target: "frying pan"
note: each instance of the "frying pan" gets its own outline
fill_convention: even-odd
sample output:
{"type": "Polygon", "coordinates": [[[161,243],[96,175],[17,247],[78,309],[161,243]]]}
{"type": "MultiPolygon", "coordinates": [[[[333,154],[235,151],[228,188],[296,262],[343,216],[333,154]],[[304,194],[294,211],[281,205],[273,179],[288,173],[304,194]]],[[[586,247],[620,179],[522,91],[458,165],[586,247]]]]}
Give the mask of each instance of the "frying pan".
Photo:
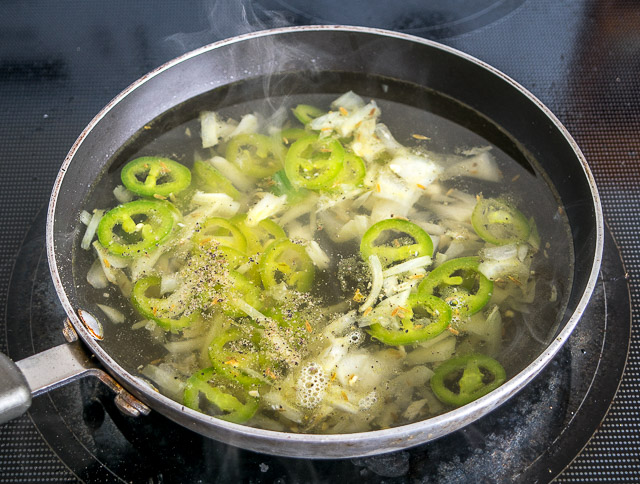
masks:
{"type": "Polygon", "coordinates": [[[378,454],[425,443],[463,427],[496,408],[533,379],[555,355],[574,329],[590,298],[599,270],[603,245],[603,223],[600,202],[594,180],[583,155],[565,128],[538,99],[504,74],[476,59],[441,44],[403,34],[368,28],[333,26],[313,26],[262,31],[219,42],[186,54],[149,73],[122,92],[98,114],[75,142],[59,171],[51,197],[46,228],[47,254],[54,286],[69,319],[64,332],[72,342],[15,363],[0,354],[0,417],[3,422],[28,410],[31,397],[89,373],[100,378],[116,390],[120,408],[134,415],[154,410],[188,428],[225,443],[260,452],[293,457],[338,458],[378,454]],[[224,421],[190,410],[151,389],[145,382],[128,371],[122,343],[109,336],[109,324],[104,327],[89,312],[83,273],[73,260],[81,237],[78,217],[88,200],[100,191],[95,182],[110,171],[116,171],[134,145],[145,142],[145,126],[162,132],[194,115],[203,101],[221,105],[278,94],[296,93],[341,92],[352,89],[366,96],[389,97],[422,107],[420,92],[437,92],[442,99],[452,99],[475,114],[475,122],[493,138],[511,147],[514,155],[554,186],[570,226],[573,245],[572,283],[565,309],[551,342],[520,371],[499,388],[472,403],[427,420],[389,429],[343,435],[308,435],[261,430],[224,421]]]}

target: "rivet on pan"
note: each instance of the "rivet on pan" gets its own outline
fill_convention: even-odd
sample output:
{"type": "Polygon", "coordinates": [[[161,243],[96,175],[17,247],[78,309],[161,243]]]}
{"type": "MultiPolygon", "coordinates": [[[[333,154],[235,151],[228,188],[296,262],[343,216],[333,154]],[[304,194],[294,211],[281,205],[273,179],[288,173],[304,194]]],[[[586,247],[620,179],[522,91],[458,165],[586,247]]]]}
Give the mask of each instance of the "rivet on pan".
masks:
{"type": "Polygon", "coordinates": [[[98,340],[102,340],[104,337],[104,333],[103,328],[101,324],[93,315],[86,311],[78,308],[78,314],[85,327],[89,332],[94,339],[98,340]]]}
{"type": "Polygon", "coordinates": [[[67,342],[71,343],[75,341],[77,341],[78,337],[74,327],[72,325],[69,319],[67,318],[64,323],[64,326],[62,331],[65,338],[67,342]]]}
{"type": "Polygon", "coordinates": [[[114,400],[117,408],[124,414],[131,417],[140,417],[140,411],[133,406],[122,397],[119,393],[114,400]]]}

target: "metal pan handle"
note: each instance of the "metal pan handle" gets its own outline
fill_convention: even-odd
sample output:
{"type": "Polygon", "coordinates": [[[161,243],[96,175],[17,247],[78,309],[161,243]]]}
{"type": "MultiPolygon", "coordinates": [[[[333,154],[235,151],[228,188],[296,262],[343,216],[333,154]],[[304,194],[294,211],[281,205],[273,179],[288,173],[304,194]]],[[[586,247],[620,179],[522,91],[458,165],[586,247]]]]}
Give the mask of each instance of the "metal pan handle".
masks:
{"type": "Polygon", "coordinates": [[[27,380],[16,364],[6,356],[0,353],[0,424],[10,420],[19,416],[26,412],[31,404],[31,392],[27,380]]]}
{"type": "Polygon", "coordinates": [[[130,415],[135,416],[149,413],[149,408],[126,392],[120,385],[101,369],[98,363],[88,354],[79,341],[63,344],[19,361],[15,363],[4,355],[0,353],[0,424],[22,415],[31,406],[31,398],[86,376],[93,376],[98,378],[116,393],[116,403],[121,410],[130,415]]]}

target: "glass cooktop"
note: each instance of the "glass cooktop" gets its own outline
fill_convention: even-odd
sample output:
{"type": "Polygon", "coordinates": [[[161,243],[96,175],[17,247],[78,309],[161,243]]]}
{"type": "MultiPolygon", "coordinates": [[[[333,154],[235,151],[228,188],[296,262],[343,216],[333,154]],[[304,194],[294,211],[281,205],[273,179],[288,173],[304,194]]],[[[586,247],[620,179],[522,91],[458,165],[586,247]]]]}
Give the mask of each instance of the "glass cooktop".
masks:
{"type": "Polygon", "coordinates": [[[239,482],[330,482],[337,478],[378,482],[545,482],[558,475],[559,482],[634,482],[640,474],[640,357],[640,336],[633,330],[639,304],[640,140],[640,6],[631,0],[610,2],[527,0],[369,2],[365,9],[352,2],[306,2],[290,0],[172,2],[114,1],[72,1],[61,3],[7,1],[0,5],[0,300],[6,316],[0,323],[0,349],[19,359],[64,341],[61,332],[64,316],[51,285],[44,255],[44,210],[55,175],[68,149],[91,118],[116,94],[140,76],[185,51],[222,38],[262,28],[297,24],[341,23],[386,28],[435,39],[482,59],[508,74],[536,94],[568,127],[587,157],[599,187],[608,225],[603,272],[583,322],[550,366],[519,395],[481,421],[441,440],[406,451],[372,458],[320,462],[270,457],[240,450],[199,437],[156,414],[136,419],[118,413],[111,394],[100,383],[86,379],[36,399],[29,415],[0,427],[0,482],[239,482]],[[628,349],[630,358],[624,376],[620,378],[628,349]]]}

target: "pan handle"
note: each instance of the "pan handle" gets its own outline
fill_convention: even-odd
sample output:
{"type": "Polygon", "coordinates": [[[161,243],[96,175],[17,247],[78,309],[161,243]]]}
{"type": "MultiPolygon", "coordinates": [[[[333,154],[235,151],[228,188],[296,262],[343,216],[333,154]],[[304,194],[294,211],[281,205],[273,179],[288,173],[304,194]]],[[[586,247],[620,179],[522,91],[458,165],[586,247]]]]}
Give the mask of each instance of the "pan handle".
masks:
{"type": "Polygon", "coordinates": [[[78,340],[70,343],[63,344],[14,363],[4,355],[0,354],[0,424],[17,417],[27,411],[30,406],[32,397],[36,396],[85,376],[93,376],[98,378],[116,393],[116,403],[121,410],[133,416],[149,413],[149,408],[133,397],[104,371],[100,367],[97,361],[87,353],[78,340]]]}
{"type": "Polygon", "coordinates": [[[29,386],[25,377],[16,364],[4,354],[0,353],[0,424],[10,420],[19,416],[26,412],[31,404],[31,392],[29,386]]]}

